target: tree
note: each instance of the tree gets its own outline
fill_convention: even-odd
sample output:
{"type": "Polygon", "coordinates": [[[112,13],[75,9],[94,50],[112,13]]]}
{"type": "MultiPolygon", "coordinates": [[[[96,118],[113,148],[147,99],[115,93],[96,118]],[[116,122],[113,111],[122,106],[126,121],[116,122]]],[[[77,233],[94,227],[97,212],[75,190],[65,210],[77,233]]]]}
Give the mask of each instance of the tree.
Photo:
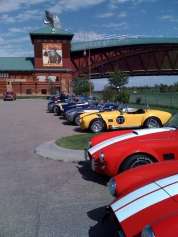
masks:
{"type": "Polygon", "coordinates": [[[175,82],[173,86],[176,92],[178,92],[178,82],[175,82]]]}
{"type": "Polygon", "coordinates": [[[84,78],[75,78],[73,81],[73,91],[75,95],[89,95],[90,90],[90,86],[92,91],[93,89],[93,84],[88,80],[84,78]]]}
{"type": "Polygon", "coordinates": [[[160,92],[165,93],[163,92],[168,92],[168,85],[164,84],[160,84],[160,92]]]}
{"type": "Polygon", "coordinates": [[[110,75],[111,77],[109,78],[109,82],[110,86],[111,86],[116,89],[122,90],[122,89],[128,82],[128,75],[125,73],[120,71],[116,71],[110,75]]]}
{"type": "Polygon", "coordinates": [[[109,86],[105,87],[104,91],[103,92],[103,98],[105,101],[108,100],[113,101],[117,101],[125,103],[128,103],[129,101],[129,94],[128,90],[124,87],[128,82],[128,77],[126,73],[119,71],[113,73],[109,76],[111,76],[109,79],[109,86]]]}
{"type": "Polygon", "coordinates": [[[118,94],[117,90],[116,90],[111,86],[105,86],[103,91],[102,96],[104,101],[110,101],[114,102],[115,101],[118,94]]]}

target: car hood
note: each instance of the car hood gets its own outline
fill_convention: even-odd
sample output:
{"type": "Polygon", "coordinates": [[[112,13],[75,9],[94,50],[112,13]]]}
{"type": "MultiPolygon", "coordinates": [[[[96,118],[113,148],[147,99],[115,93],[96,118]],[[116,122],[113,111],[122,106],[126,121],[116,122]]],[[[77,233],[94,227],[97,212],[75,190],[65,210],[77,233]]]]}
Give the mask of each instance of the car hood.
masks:
{"type": "Polygon", "coordinates": [[[155,221],[157,221],[162,217],[174,211],[178,208],[178,203],[176,199],[178,192],[178,174],[176,174],[150,183],[142,187],[135,190],[120,198],[111,204],[111,208],[121,226],[125,233],[127,237],[136,236],[143,229],[145,225],[150,224],[155,221]],[[135,225],[132,224],[135,223],[135,225]]]}
{"type": "Polygon", "coordinates": [[[131,132],[118,136],[116,136],[112,138],[107,139],[102,142],[97,144],[89,149],[88,151],[91,155],[102,149],[111,145],[115,143],[126,141],[127,141],[133,138],[144,137],[151,134],[166,132],[170,131],[175,130],[175,128],[167,127],[163,128],[162,128],[144,129],[134,130],[131,132]]]}
{"type": "Polygon", "coordinates": [[[88,112],[86,112],[82,114],[80,118],[84,119],[82,118],[88,118],[92,115],[97,115],[98,112],[95,112],[91,111],[93,112],[90,111],[88,112]]]}
{"type": "Polygon", "coordinates": [[[114,110],[112,111],[106,111],[108,110],[104,111],[106,110],[102,111],[98,110],[97,111],[91,112],[90,111],[85,113],[81,116],[82,120],[84,118],[88,118],[86,119],[90,118],[90,116],[96,115],[97,117],[101,117],[106,114],[112,113],[114,110]]]}

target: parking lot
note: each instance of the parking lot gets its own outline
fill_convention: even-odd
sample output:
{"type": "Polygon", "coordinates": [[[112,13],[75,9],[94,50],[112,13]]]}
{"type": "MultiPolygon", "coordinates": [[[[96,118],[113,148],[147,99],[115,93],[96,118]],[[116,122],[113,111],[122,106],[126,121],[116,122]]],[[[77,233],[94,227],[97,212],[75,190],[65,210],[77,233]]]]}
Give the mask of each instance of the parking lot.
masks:
{"type": "Polygon", "coordinates": [[[100,221],[104,211],[104,206],[112,201],[112,198],[108,192],[105,184],[106,180],[93,174],[88,168],[85,162],[76,163],[68,162],[62,162],[41,158],[34,154],[34,149],[42,143],[75,133],[75,127],[63,125],[64,121],[53,115],[46,112],[47,100],[39,100],[20,100],[9,102],[0,101],[0,214],[0,236],[3,237],[31,237],[35,236],[46,237],[62,237],[109,236],[106,232],[102,233],[104,230],[100,221]]]}

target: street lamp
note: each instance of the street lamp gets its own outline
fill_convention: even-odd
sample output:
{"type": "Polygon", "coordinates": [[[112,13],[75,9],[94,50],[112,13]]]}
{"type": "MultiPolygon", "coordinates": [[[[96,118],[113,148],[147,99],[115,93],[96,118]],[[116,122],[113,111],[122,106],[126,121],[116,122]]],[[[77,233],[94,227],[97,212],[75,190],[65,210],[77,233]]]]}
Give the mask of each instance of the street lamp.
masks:
{"type": "Polygon", "coordinates": [[[84,51],[84,56],[86,56],[87,54],[87,50],[88,50],[88,74],[89,88],[89,95],[92,96],[92,92],[91,77],[91,57],[90,48],[89,48],[85,50],[84,51]]]}

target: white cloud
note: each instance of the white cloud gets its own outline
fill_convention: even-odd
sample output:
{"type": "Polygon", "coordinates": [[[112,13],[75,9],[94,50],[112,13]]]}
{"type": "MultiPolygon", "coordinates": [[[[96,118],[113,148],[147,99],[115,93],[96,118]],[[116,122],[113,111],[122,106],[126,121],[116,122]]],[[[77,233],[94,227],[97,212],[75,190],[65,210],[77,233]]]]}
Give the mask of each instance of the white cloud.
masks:
{"type": "Polygon", "coordinates": [[[36,9],[34,10],[27,10],[20,13],[15,17],[15,20],[19,22],[22,22],[35,19],[39,19],[41,16],[39,15],[41,15],[38,9],[37,11],[36,9]]]}
{"type": "Polygon", "coordinates": [[[2,21],[4,23],[14,23],[15,21],[14,17],[12,17],[7,14],[2,14],[0,17],[0,21],[2,21]]]}
{"type": "Polygon", "coordinates": [[[113,12],[107,12],[97,15],[97,17],[102,18],[108,18],[114,16],[116,14],[113,12]]]}
{"type": "Polygon", "coordinates": [[[26,10],[22,11],[18,14],[14,16],[11,16],[11,14],[3,14],[0,16],[0,20],[4,22],[5,23],[10,23],[23,22],[31,20],[43,18],[44,13],[42,14],[38,11],[40,10],[33,9],[35,10],[26,10]]]}
{"type": "Polygon", "coordinates": [[[106,28],[116,29],[116,28],[121,29],[124,30],[122,29],[127,29],[128,28],[128,24],[125,22],[117,22],[119,23],[115,22],[111,22],[102,26],[106,28]]]}
{"type": "Polygon", "coordinates": [[[148,3],[153,3],[159,1],[157,0],[110,0],[109,7],[110,9],[114,9],[119,8],[117,7],[121,4],[130,3],[135,5],[147,2],[148,3]]]}
{"type": "Polygon", "coordinates": [[[127,16],[127,13],[123,11],[123,12],[118,13],[113,11],[110,11],[97,15],[97,17],[102,18],[107,18],[111,17],[116,16],[119,18],[123,18],[127,16]]]}
{"type": "Polygon", "coordinates": [[[119,12],[121,13],[117,14],[117,17],[122,18],[126,17],[127,15],[127,13],[125,12],[119,12]]]}
{"type": "Polygon", "coordinates": [[[172,15],[164,15],[159,18],[162,20],[172,22],[178,22],[178,17],[176,17],[172,15]]]}
{"type": "MultiPolygon", "coordinates": [[[[34,27],[28,26],[24,26],[26,27],[19,27],[21,28],[13,27],[12,27],[7,30],[11,33],[28,33],[33,30],[34,30],[34,27]]],[[[11,35],[10,33],[9,35],[11,35]]]]}
{"type": "Polygon", "coordinates": [[[45,0],[29,0],[31,1],[23,0],[0,0],[0,12],[3,13],[8,12],[15,11],[25,6],[28,6],[37,4],[42,3],[47,1],[45,0]]]}
{"type": "Polygon", "coordinates": [[[86,41],[99,40],[103,39],[107,36],[106,35],[97,33],[97,32],[92,31],[90,32],[79,32],[75,33],[75,35],[73,39],[73,41],[86,41]]]}
{"type": "Polygon", "coordinates": [[[27,48],[27,44],[30,44],[30,40],[28,36],[24,37],[25,36],[15,37],[7,38],[4,34],[3,37],[0,37],[0,53],[1,57],[5,57],[10,56],[10,57],[19,56],[28,56],[33,54],[33,51],[29,49],[30,50],[26,50],[27,48]]]}
{"type": "Polygon", "coordinates": [[[58,14],[63,12],[64,11],[75,11],[81,9],[79,8],[84,8],[100,4],[106,1],[107,0],[58,0],[56,4],[49,9],[51,10],[58,13],[58,14]]]}

